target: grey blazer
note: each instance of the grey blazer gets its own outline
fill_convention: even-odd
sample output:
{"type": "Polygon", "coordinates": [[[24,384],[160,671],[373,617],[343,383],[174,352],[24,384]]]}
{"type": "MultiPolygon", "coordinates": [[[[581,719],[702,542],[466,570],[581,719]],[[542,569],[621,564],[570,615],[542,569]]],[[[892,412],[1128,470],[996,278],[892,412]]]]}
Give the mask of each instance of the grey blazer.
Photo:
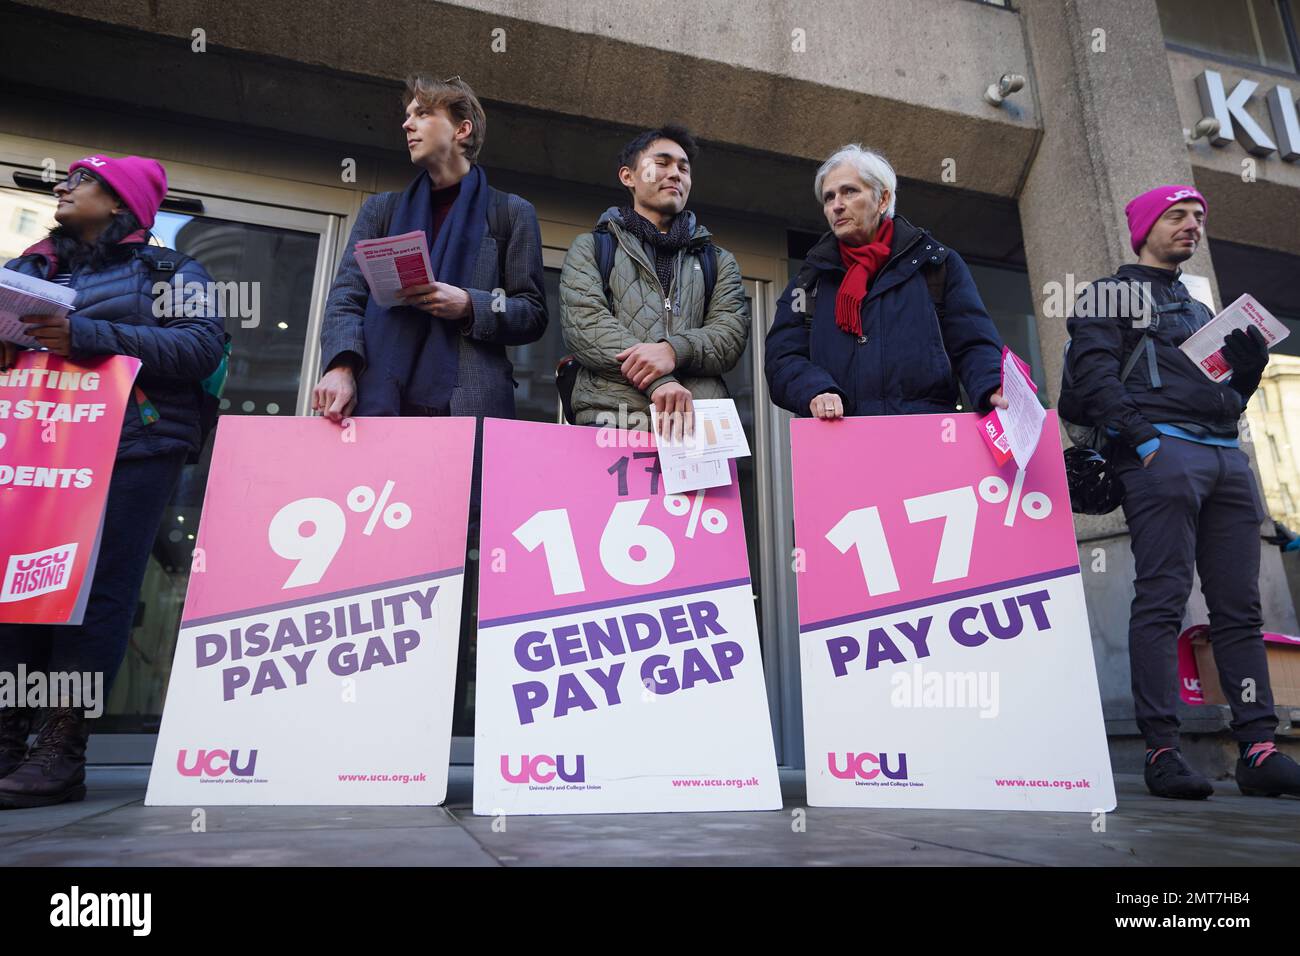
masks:
{"type": "MultiPolygon", "coordinates": [[[[548,320],[539,226],[533,205],[517,195],[507,193],[510,233],[504,256],[499,259],[496,239],[485,230],[476,261],[472,287],[467,289],[472,305],[472,325],[460,336],[458,379],[452,393],[450,414],[514,418],[515,408],[512,366],[504,347],[535,342],[544,336],[548,320]],[[504,310],[493,311],[494,288],[505,290],[504,310]],[[500,275],[499,262],[504,264],[504,276],[500,275]]],[[[367,359],[362,328],[369,291],[353,253],[357,241],[380,237],[399,193],[391,192],[369,197],[360,209],[327,300],[321,336],[322,371],[345,352],[355,353],[362,369],[367,359]]]]}

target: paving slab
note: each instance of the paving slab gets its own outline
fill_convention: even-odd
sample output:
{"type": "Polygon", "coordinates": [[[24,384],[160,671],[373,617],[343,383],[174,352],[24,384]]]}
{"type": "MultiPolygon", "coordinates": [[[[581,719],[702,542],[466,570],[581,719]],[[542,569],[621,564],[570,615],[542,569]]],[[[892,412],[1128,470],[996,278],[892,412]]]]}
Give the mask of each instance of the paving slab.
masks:
{"type": "Polygon", "coordinates": [[[203,832],[195,833],[193,807],[144,807],[148,767],[91,767],[87,800],[56,807],[0,813],[0,866],[222,865],[571,866],[702,865],[770,866],[902,865],[987,866],[1300,866],[1300,800],[1242,797],[1230,781],[1216,782],[1216,795],[1205,802],[1170,801],[1149,796],[1139,775],[1116,775],[1119,809],[1102,817],[1077,813],[806,808],[803,772],[781,770],[784,807],[779,811],[483,817],[472,814],[472,768],[457,765],[451,771],[445,807],[206,807],[203,832]]]}
{"type": "Polygon", "coordinates": [[[300,830],[191,833],[145,836],[127,833],[90,836],[65,831],[9,845],[2,852],[5,866],[77,866],[100,867],[125,866],[368,866],[492,866],[499,865],[461,827],[433,826],[418,828],[387,827],[374,829],[318,830],[307,835],[300,830]]]}

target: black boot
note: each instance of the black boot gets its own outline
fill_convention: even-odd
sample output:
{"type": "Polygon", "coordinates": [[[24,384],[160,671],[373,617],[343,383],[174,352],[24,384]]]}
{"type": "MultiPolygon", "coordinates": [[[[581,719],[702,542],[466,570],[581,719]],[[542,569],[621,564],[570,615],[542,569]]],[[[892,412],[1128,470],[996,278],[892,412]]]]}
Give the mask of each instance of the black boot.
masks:
{"type": "Polygon", "coordinates": [[[1209,779],[1189,767],[1178,749],[1170,749],[1162,753],[1153,761],[1146,764],[1144,774],[1146,784],[1153,795],[1178,799],[1205,799],[1214,792],[1209,779]]]}
{"type": "Polygon", "coordinates": [[[1278,796],[1284,794],[1300,797],[1300,766],[1289,756],[1279,751],[1275,751],[1253,767],[1246,759],[1239,759],[1235,774],[1238,787],[1244,796],[1278,796]]]}
{"type": "Polygon", "coordinates": [[[50,711],[40,728],[25,761],[9,775],[0,779],[0,810],[46,806],[83,799],[85,794],[85,755],[89,729],[83,710],[68,708],[58,708],[50,711]]]}
{"type": "Polygon", "coordinates": [[[30,731],[32,712],[26,708],[7,707],[0,709],[0,778],[6,777],[19,767],[27,755],[27,741],[30,731]]]}

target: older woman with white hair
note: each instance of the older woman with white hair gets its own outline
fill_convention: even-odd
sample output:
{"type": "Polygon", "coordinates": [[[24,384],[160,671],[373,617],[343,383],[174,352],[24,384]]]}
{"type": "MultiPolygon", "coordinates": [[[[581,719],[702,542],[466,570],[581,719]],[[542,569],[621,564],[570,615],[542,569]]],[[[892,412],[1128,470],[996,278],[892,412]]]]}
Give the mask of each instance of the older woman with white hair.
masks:
{"type": "Polygon", "coordinates": [[[823,163],[815,177],[815,193],[830,227],[806,256],[804,267],[783,293],[766,340],[766,374],[774,403],[798,415],[832,420],[848,415],[888,415],[950,412],[958,406],[960,381],[978,412],[1005,406],[1000,390],[1001,342],[966,265],[955,251],[895,213],[897,176],[885,157],[853,143],[838,150],[823,163]]]}

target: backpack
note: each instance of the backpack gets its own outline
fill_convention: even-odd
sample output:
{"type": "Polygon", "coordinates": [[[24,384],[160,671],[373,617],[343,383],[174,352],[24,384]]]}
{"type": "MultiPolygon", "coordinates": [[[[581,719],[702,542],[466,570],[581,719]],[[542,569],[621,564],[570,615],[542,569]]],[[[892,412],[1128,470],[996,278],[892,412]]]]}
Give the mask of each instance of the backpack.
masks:
{"type": "MultiPolygon", "coordinates": [[[[594,231],[595,253],[605,298],[612,311],[613,303],[609,282],[613,269],[617,244],[617,240],[609,229],[594,231]]],[[[699,250],[693,253],[698,259],[703,275],[705,290],[704,298],[706,309],[711,300],[717,277],[717,250],[710,239],[699,250]]]]}
{"type": "MultiPolygon", "coordinates": [[[[609,282],[613,270],[617,241],[609,229],[593,231],[596,259],[606,302],[612,312],[613,300],[609,282]]],[[[580,364],[573,355],[564,355],[557,364],[555,372],[556,386],[560,396],[562,411],[566,422],[574,424],[574,412],[572,406],[572,395],[580,364]]],[[[691,253],[697,257],[703,277],[706,309],[715,289],[718,269],[717,250],[712,241],[708,241],[698,251],[691,253]]]]}
{"type": "MultiPolygon", "coordinates": [[[[199,391],[199,418],[200,434],[198,451],[189,456],[187,463],[194,464],[198,462],[208,438],[215,428],[219,416],[221,400],[228,377],[232,347],[232,338],[229,332],[222,330],[222,356],[216,369],[197,386],[199,391]]],[[[175,275],[183,274],[185,265],[196,260],[180,252],[144,245],[136,248],[135,255],[149,270],[151,287],[159,281],[171,286],[175,275]]],[[[157,421],[156,415],[146,397],[144,413],[157,421]]]]}

